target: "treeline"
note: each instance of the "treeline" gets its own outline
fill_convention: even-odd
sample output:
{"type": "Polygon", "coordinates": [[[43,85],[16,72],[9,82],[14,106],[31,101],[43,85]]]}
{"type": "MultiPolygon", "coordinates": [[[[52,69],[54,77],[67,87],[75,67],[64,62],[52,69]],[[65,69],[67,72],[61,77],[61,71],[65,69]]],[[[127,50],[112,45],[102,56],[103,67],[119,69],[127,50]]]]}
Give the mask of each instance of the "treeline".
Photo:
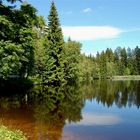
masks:
{"type": "MultiPolygon", "coordinates": [[[[37,10],[31,5],[27,3],[20,1],[21,5],[19,9],[16,9],[15,6],[8,6],[4,4],[2,0],[0,2],[0,79],[7,80],[11,78],[25,79],[30,78],[41,83],[49,84],[54,85],[58,85],[61,83],[73,83],[79,81],[90,81],[96,78],[106,78],[115,75],[136,75],[140,74],[140,49],[137,47],[133,50],[118,47],[114,52],[110,49],[97,54],[97,57],[90,56],[86,56],[80,53],[80,50],[82,46],[79,42],[73,41],[69,38],[67,42],[65,42],[63,36],[61,27],[58,16],[57,10],[55,6],[54,2],[52,2],[48,18],[47,25],[45,19],[41,16],[37,16],[37,10]]],[[[13,3],[19,0],[7,0],[7,2],[13,3]]]]}
{"type": "Polygon", "coordinates": [[[86,73],[88,80],[91,76],[94,80],[95,79],[109,78],[116,75],[121,75],[119,76],[126,75],[140,75],[140,49],[137,45],[135,49],[133,49],[127,48],[127,49],[119,47],[116,48],[114,52],[111,48],[108,48],[104,51],[100,52],[102,53],[97,52],[96,57],[92,56],[93,55],[88,56],[86,61],[88,68],[86,67],[88,69],[86,73]]]}

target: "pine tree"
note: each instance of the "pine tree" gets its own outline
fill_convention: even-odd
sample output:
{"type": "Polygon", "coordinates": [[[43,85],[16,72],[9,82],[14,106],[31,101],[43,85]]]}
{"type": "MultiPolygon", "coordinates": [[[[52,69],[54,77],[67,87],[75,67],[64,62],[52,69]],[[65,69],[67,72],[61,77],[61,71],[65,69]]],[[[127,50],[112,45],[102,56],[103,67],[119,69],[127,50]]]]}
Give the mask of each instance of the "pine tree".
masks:
{"type": "Polygon", "coordinates": [[[129,68],[130,72],[131,75],[135,74],[135,68],[134,67],[135,63],[133,54],[133,50],[132,49],[128,47],[127,50],[128,62],[127,67],[129,68]]]}
{"type": "Polygon", "coordinates": [[[107,59],[104,51],[102,51],[100,55],[100,62],[99,60],[100,66],[100,74],[101,78],[106,78],[107,74],[107,63],[106,59],[107,59]]]}
{"type": "Polygon", "coordinates": [[[54,2],[52,2],[52,3],[49,16],[48,17],[48,38],[49,44],[46,48],[46,52],[47,52],[46,56],[47,60],[46,69],[46,82],[48,83],[55,84],[59,84],[64,81],[64,72],[63,57],[62,59],[63,54],[63,50],[64,42],[62,32],[59,21],[58,15],[54,2]]]}

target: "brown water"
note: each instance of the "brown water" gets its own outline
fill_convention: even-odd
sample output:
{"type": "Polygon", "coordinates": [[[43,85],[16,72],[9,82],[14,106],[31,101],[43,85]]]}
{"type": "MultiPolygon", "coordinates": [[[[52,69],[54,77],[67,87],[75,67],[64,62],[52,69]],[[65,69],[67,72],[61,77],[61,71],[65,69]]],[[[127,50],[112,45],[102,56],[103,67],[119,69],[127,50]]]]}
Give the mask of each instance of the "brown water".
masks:
{"type": "MultiPolygon", "coordinates": [[[[18,90],[10,91],[11,96],[0,96],[0,123],[9,127],[12,129],[19,129],[25,133],[29,140],[94,140],[124,140],[122,139],[131,140],[140,140],[140,109],[139,111],[140,103],[140,81],[97,81],[92,84],[87,84],[75,87],[71,86],[63,88],[57,87],[49,87],[37,86],[32,89],[23,92],[18,90]]],[[[5,90],[0,92],[4,94],[5,90]]]]}

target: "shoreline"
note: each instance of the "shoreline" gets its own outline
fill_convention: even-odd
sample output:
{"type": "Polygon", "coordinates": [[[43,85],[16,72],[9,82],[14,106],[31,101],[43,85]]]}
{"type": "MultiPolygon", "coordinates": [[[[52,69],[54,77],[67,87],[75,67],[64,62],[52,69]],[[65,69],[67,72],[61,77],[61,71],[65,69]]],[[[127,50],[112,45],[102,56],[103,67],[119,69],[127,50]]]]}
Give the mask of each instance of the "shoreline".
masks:
{"type": "Polygon", "coordinates": [[[140,75],[127,75],[125,76],[114,76],[110,77],[110,79],[115,80],[140,80],[140,75]]]}

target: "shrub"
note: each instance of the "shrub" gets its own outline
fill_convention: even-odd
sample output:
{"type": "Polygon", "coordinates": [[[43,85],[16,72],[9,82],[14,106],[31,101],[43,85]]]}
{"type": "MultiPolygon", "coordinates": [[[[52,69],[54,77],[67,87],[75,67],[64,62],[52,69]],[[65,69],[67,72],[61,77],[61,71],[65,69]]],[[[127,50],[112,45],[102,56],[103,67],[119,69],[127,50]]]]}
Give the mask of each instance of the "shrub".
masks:
{"type": "Polygon", "coordinates": [[[19,130],[12,131],[8,129],[8,128],[4,126],[0,126],[0,140],[27,140],[27,139],[21,131],[19,130]]]}

